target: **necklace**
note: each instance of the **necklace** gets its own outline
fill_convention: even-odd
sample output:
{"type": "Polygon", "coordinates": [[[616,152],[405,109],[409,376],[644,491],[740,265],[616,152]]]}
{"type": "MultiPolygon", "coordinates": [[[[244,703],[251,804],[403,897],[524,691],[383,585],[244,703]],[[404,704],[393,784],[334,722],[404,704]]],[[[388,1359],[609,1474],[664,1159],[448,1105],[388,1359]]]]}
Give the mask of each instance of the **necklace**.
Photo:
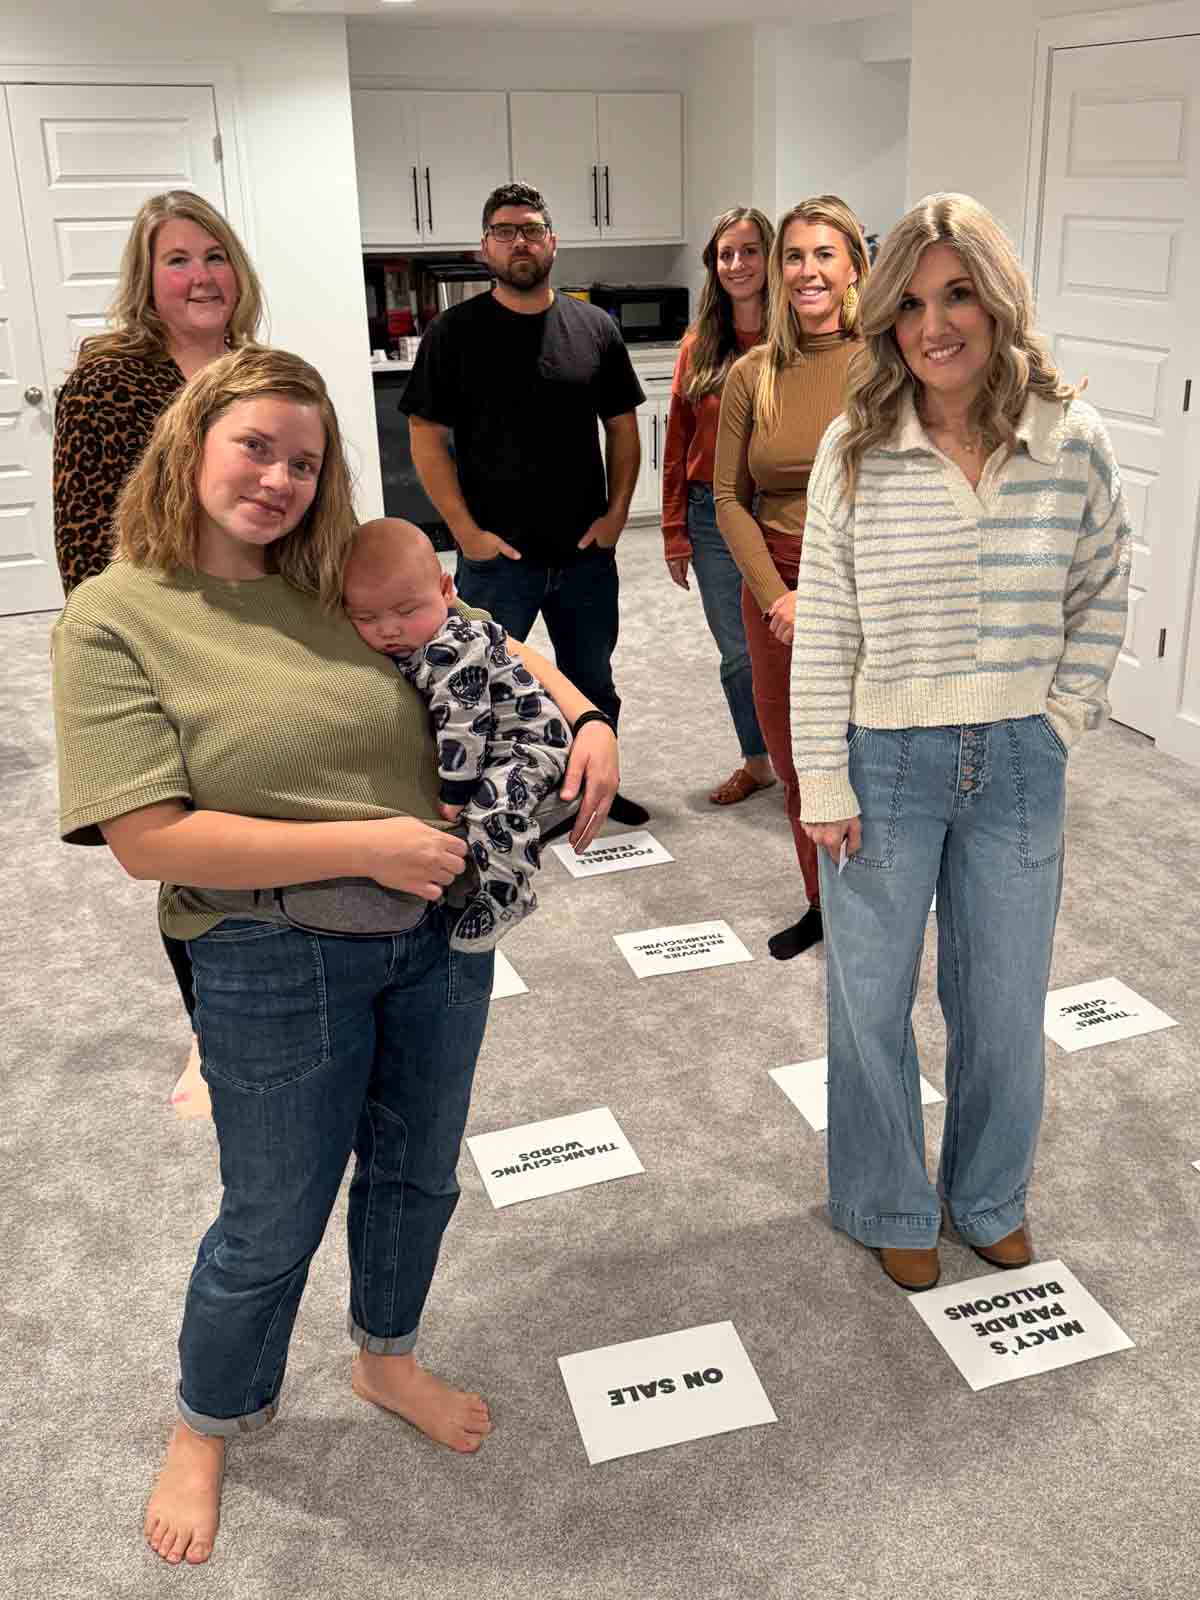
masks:
{"type": "Polygon", "coordinates": [[[922,425],[935,441],[940,437],[946,439],[955,447],[970,455],[977,455],[983,448],[983,436],[977,433],[974,437],[961,437],[948,427],[932,425],[921,417],[922,425]]]}

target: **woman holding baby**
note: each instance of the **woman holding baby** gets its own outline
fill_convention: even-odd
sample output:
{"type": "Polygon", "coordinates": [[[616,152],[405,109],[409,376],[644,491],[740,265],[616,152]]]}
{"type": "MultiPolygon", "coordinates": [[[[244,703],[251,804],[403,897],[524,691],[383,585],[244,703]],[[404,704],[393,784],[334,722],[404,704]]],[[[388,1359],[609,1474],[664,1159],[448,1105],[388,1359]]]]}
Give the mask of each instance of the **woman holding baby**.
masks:
{"type": "MultiPolygon", "coordinates": [[[[355,533],[350,486],[336,415],[319,374],[295,355],[249,346],[203,367],[164,414],[118,505],[115,562],[72,593],[53,636],[62,836],[71,843],[105,843],[132,877],[159,881],[162,930],[187,942],[195,971],[196,1019],[220,1149],[223,1201],[190,1274],[180,1340],[179,1418],[146,1516],[146,1540],[168,1563],[207,1561],[216,1538],[226,1441],[274,1419],[296,1312],[351,1151],[357,1158],[349,1195],[350,1334],[357,1346],[353,1388],[456,1451],[474,1452],[492,1428],[486,1403],[423,1370],[412,1352],[442,1236],[459,1197],[455,1169],[492,983],[493,954],[451,950],[444,894],[464,870],[468,847],[438,826],[438,777],[426,706],[390,661],[361,638],[340,608],[342,574],[355,533]],[[385,932],[355,937],[298,923],[283,890],[340,885],[384,898],[395,921],[385,932]]],[[[616,739],[602,718],[590,718],[573,745],[562,796],[583,798],[572,841],[584,848],[604,821],[617,781],[616,739]]],[[[569,726],[594,709],[551,665],[513,641],[512,652],[540,679],[569,726]]]]}

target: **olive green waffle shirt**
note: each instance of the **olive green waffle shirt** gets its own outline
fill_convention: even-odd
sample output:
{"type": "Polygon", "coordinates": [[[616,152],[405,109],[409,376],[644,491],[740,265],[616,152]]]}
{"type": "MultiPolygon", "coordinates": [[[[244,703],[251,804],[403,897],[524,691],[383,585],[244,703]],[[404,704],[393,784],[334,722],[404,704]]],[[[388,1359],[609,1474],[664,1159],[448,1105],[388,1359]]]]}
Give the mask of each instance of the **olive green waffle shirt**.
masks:
{"type": "MultiPolygon", "coordinates": [[[[387,657],[367,647],[340,611],[331,613],[275,575],[252,581],[229,581],[191,573],[165,574],[118,561],[74,589],[52,636],[61,836],[68,843],[103,844],[98,824],[161,801],[181,800],[189,807],[263,818],[305,821],[366,820],[409,814],[439,827],[437,762],[427,706],[387,657]]],[[[164,884],[159,904],[162,929],[176,938],[196,938],[222,920],[196,889],[164,884]]]]}

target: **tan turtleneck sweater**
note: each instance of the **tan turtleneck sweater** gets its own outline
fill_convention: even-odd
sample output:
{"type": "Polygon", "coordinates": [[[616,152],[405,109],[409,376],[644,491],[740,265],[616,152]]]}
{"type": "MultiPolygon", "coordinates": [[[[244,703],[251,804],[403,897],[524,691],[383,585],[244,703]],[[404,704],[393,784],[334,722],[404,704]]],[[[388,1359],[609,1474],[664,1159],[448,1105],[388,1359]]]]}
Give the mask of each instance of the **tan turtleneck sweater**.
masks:
{"type": "Polygon", "coordinates": [[[822,435],[843,408],[847,364],[861,343],[836,332],[811,338],[802,356],[781,374],[780,421],[767,437],[754,425],[754,393],[767,346],[756,347],[734,364],[723,388],[714,467],[713,490],[719,526],[744,579],[764,611],[787,589],[776,569],[763,531],[795,541],[793,560],[798,561],[806,515],[808,480],[822,435]]]}

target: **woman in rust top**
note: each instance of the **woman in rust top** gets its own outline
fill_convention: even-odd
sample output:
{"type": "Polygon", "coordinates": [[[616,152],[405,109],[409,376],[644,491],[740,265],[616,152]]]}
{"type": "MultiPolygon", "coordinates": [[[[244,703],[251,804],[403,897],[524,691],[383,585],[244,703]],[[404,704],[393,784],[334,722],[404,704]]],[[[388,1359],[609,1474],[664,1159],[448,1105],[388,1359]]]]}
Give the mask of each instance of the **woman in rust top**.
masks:
{"type": "Polygon", "coordinates": [[[808,899],[805,915],[770,938],[769,950],[776,959],[790,959],[823,939],[816,850],[801,826],[799,792],[791,753],[790,673],[796,585],[802,545],[808,476],[823,432],[842,409],[848,360],[861,343],[857,330],[858,287],[869,273],[869,257],[861,226],[845,202],[828,194],[804,201],[781,217],[770,260],[767,342],[742,357],[731,369],[723,390],[714,471],[714,496],[719,526],[743,577],[742,608],[752,667],[755,706],[774,767],[784,781],[786,804],[808,899]]]}
{"type": "MultiPolygon", "coordinates": [[[[148,199],[136,215],[123,254],[116,297],[109,314],[112,330],[82,342],[76,365],[60,392],[55,412],[53,490],[56,554],[65,592],[106,569],[112,552],[112,524],[119,492],[143,454],[158,419],[188,379],[226,351],[256,340],[262,315],[262,292],[246,253],[227,221],[203,198],[188,191],[170,191],[148,199]]],[[[182,1115],[207,1115],[209,1098],[201,1077],[195,1043],[171,1098],[182,1115]]],[[[194,1003],[191,965],[185,942],[162,937],[190,1017],[194,1003]]]]}
{"type": "Polygon", "coordinates": [[[697,320],[684,336],[675,368],[663,456],[662,527],[667,565],[673,582],[688,590],[688,568],[692,566],[710,632],[720,652],[720,678],[741,752],[742,765],[708,796],[715,805],[734,805],[776,781],[755,710],[750,662],[741,612],[741,576],[717,527],[711,488],[722,385],[734,361],[764,338],[768,255],[775,235],[768,217],[753,207],[734,207],[716,218],[702,256],[706,274],[697,320]]]}

